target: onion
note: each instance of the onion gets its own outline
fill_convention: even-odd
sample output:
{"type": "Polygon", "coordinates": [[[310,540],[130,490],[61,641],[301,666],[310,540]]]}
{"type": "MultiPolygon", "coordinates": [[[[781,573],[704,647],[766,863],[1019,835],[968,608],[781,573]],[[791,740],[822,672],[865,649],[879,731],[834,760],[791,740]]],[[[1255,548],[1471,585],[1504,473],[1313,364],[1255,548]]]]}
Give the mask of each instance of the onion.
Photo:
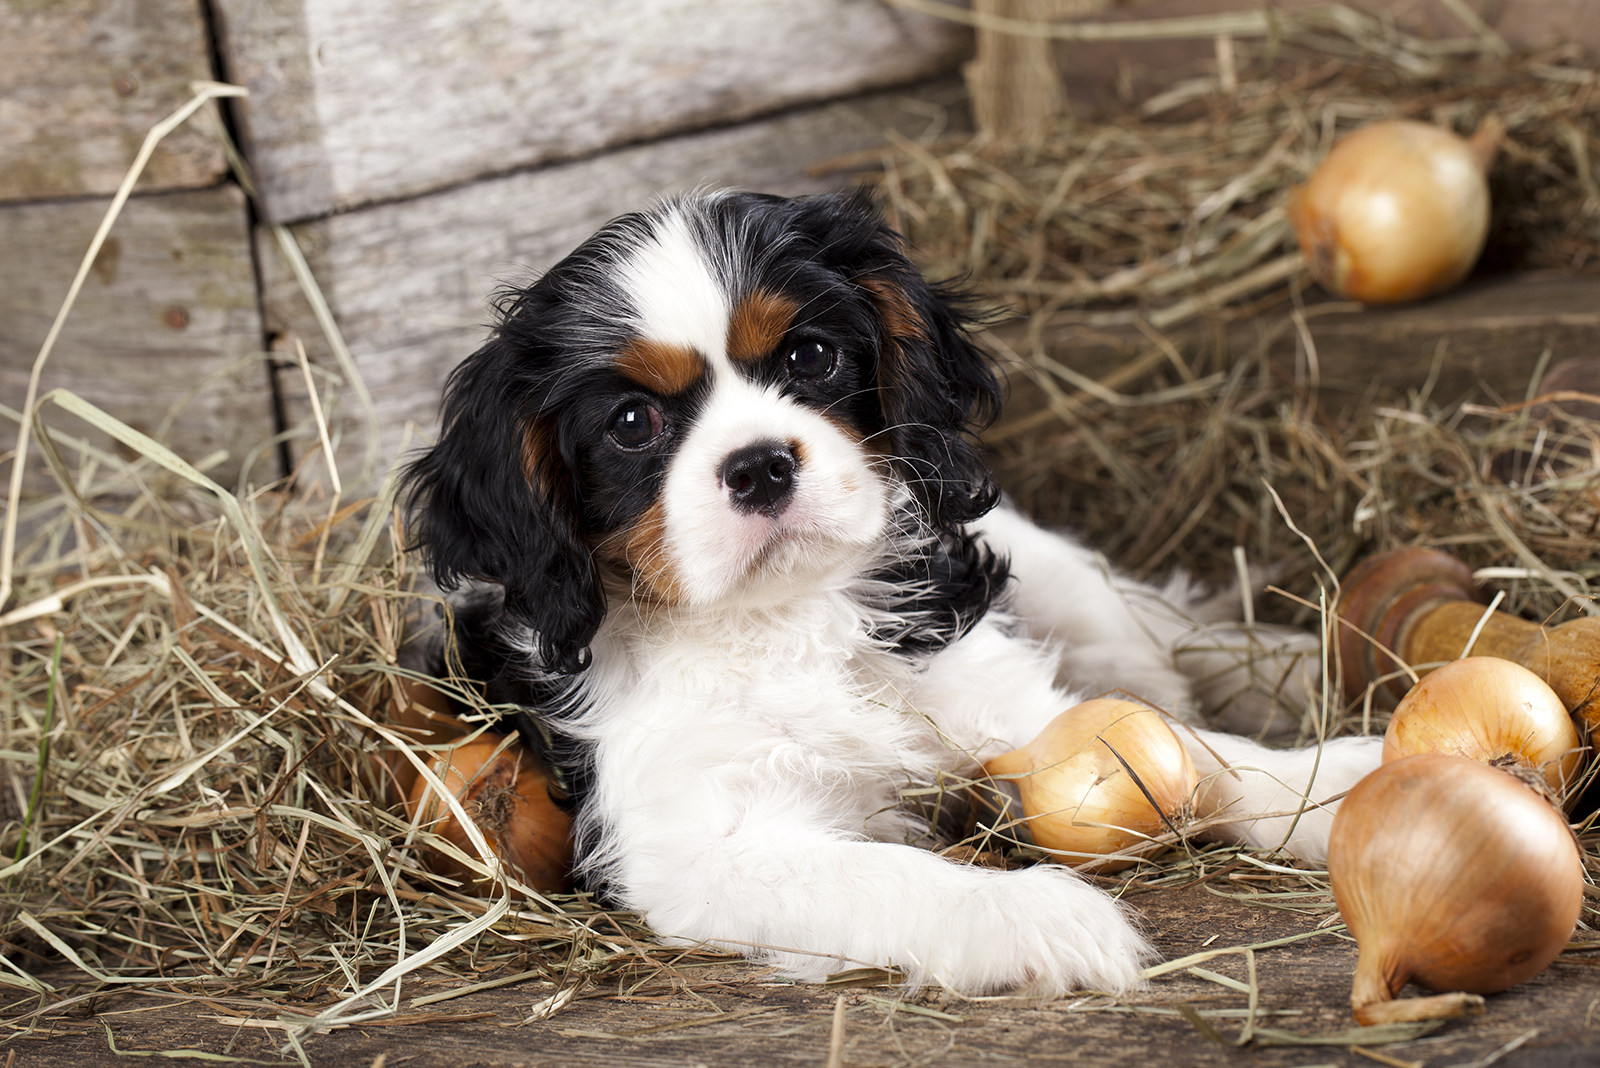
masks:
{"type": "Polygon", "coordinates": [[[985,762],[987,775],[1014,780],[1020,793],[1026,825],[1039,847],[1080,859],[1073,866],[1107,872],[1131,866],[1131,857],[1156,850],[1148,839],[1173,826],[1197,787],[1197,774],[1185,749],[1160,714],[1133,701],[1099,698],[1075,706],[1060,714],[1028,745],[985,762]]]}
{"type": "MultiPolygon", "coordinates": [[[[473,730],[472,726],[454,715],[455,708],[448,696],[438,689],[410,678],[401,678],[398,692],[391,697],[391,721],[405,729],[402,733],[419,745],[442,745],[465,736],[473,730]]],[[[376,758],[385,770],[386,793],[391,800],[408,798],[414,791],[418,776],[415,766],[397,749],[386,747],[378,752],[376,758]]],[[[376,711],[375,706],[368,706],[369,711],[376,711]]]]}
{"type": "MultiPolygon", "coordinates": [[[[462,804],[495,853],[523,882],[540,891],[560,892],[569,889],[573,857],[569,815],[552,801],[550,774],[519,739],[506,740],[496,735],[486,735],[459,745],[435,758],[430,766],[462,804]]],[[[441,836],[471,855],[476,855],[466,833],[449,808],[419,774],[406,803],[407,815],[422,827],[441,836]]],[[[492,885],[457,860],[441,852],[429,852],[427,862],[432,871],[461,881],[481,892],[492,892],[492,885]]]]}
{"type": "Polygon", "coordinates": [[[1468,999],[1461,995],[1389,1003],[1409,980],[1438,991],[1495,993],[1537,975],[1565,948],[1580,914],[1585,875],[1577,845],[1563,817],[1542,796],[1508,773],[1456,755],[1420,754],[1386,763],[1360,781],[1341,802],[1332,824],[1328,864],[1335,900],[1360,950],[1351,999],[1355,1017],[1363,1025],[1452,1014],[1468,999]]]}
{"type": "Polygon", "coordinates": [[[1445,129],[1411,120],[1389,120],[1364,127],[1339,142],[1303,185],[1292,193],[1287,210],[1313,277],[1344,298],[1373,303],[1413,301],[1446,290],[1466,276],[1480,255],[1489,226],[1489,191],[1485,175],[1504,129],[1498,119],[1487,120],[1470,143],[1445,129]]]}
{"type": "Polygon", "coordinates": [[[1519,664],[1492,656],[1478,656],[1452,661],[1425,675],[1398,704],[1384,736],[1383,762],[1420,753],[1447,753],[1486,763],[1513,765],[1537,770],[1554,796],[1560,797],[1575,778],[1582,755],[1579,736],[1561,699],[1543,679],[1519,664]]]}

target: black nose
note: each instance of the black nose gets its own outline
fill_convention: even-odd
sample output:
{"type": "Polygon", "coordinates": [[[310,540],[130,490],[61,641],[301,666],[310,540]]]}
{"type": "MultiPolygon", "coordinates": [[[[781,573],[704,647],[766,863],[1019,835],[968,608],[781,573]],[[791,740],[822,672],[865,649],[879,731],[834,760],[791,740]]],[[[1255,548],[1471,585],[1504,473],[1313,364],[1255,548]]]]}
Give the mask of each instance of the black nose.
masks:
{"type": "Polygon", "coordinates": [[[760,511],[775,517],[785,507],[792,493],[797,459],[792,449],[783,442],[770,440],[756,443],[736,450],[727,457],[721,469],[721,479],[729,489],[733,505],[742,511],[760,511]]]}

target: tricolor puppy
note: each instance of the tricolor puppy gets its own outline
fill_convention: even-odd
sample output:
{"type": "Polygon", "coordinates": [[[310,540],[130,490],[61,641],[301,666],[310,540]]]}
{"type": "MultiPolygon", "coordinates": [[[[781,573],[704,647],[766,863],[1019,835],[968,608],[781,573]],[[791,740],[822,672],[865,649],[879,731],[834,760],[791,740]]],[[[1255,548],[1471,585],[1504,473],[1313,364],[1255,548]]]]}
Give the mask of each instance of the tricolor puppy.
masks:
{"type": "MultiPolygon", "coordinates": [[[[468,589],[462,602],[510,653],[502,681],[569,746],[570,770],[582,787],[577,817],[581,872],[669,939],[734,947],[808,981],[860,963],[891,967],[960,992],[1122,990],[1135,984],[1148,949],[1120,904],[1069,870],[1049,865],[1009,873],[962,865],[909,844],[926,830],[898,796],[1026,741],[1081,696],[1120,686],[1182,714],[1193,704],[1171,649],[1187,630],[1183,590],[1160,592],[1106,573],[1091,552],[1003,507],[968,434],[999,403],[995,377],[964,329],[960,299],[923,279],[866,196],[690,195],[612,222],[532,285],[505,296],[492,338],[450,375],[439,442],[408,471],[418,539],[443,590],[468,589]]],[[[1331,742],[1322,752],[1269,750],[1232,735],[1202,732],[1184,739],[1202,776],[1201,813],[1238,817],[1219,832],[1319,862],[1332,814],[1315,802],[1342,792],[1379,761],[1372,739],[1331,742]]]]}

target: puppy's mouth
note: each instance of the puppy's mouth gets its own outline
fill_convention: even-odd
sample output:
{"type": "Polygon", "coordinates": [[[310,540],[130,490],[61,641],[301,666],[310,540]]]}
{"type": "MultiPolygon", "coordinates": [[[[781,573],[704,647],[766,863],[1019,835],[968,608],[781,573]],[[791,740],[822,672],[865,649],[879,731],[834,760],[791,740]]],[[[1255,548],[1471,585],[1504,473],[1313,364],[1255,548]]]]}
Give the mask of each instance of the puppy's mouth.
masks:
{"type": "MultiPolygon", "coordinates": [[[[851,551],[874,541],[879,523],[867,515],[838,515],[825,498],[827,494],[808,495],[802,487],[776,514],[761,513],[740,515],[735,520],[744,542],[742,572],[747,575],[810,571],[812,566],[827,566],[843,563],[855,554],[851,551]]],[[[857,511],[847,505],[839,505],[848,511],[857,511]]]]}
{"type": "Polygon", "coordinates": [[[741,515],[737,521],[742,530],[745,543],[745,571],[753,571],[767,569],[777,564],[788,552],[799,551],[827,540],[813,524],[795,522],[800,509],[785,506],[770,513],[763,511],[755,515],[741,515]]]}

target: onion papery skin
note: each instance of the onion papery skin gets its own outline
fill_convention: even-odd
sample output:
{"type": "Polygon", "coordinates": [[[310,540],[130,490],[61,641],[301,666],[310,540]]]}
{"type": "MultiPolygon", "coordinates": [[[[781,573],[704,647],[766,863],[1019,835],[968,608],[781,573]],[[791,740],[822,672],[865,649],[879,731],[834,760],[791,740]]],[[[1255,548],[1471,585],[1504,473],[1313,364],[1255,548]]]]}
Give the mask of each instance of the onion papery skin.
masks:
{"type": "Polygon", "coordinates": [[[1452,287],[1468,274],[1482,251],[1490,220],[1489,191],[1481,152],[1451,131],[1413,120],[1389,120],[1358,129],[1336,144],[1307,182],[1292,192],[1287,209],[1311,273],[1321,284],[1345,298],[1370,303],[1396,303],[1421,299],[1452,287]]]}
{"type": "Polygon", "coordinates": [[[1408,981],[1437,990],[1494,994],[1536,976],[1565,948],[1580,914],[1585,873],[1577,845],[1563,817],[1543,797],[1503,771],[1455,755],[1418,754],[1387,763],[1360,781],[1341,802],[1331,830],[1328,865],[1335,901],[1360,949],[1351,1002],[1357,1021],[1367,1022],[1366,1008],[1392,999],[1408,981]]]}
{"type": "Polygon", "coordinates": [[[1158,712],[1132,701],[1102,698],[1075,705],[1058,716],[1028,745],[985,762],[985,773],[1012,778],[1020,793],[1027,828],[1039,846],[1065,855],[1052,858],[1072,866],[1102,872],[1119,871],[1135,862],[1127,856],[1101,860],[1108,854],[1140,855],[1161,849],[1147,840],[1168,830],[1168,818],[1176,824],[1197,787],[1198,777],[1187,752],[1158,712]],[[1121,761],[1126,760],[1150,794],[1148,799],[1121,761]]]}
{"type": "Polygon", "coordinates": [[[1453,661],[1426,674],[1398,704],[1385,733],[1382,755],[1383,762],[1421,753],[1453,754],[1484,763],[1511,758],[1517,765],[1538,770],[1556,798],[1575,780],[1582,757],[1580,737],[1565,706],[1553,689],[1534,672],[1512,661],[1480,655],[1453,661]]]}
{"type": "MultiPolygon", "coordinates": [[[[520,740],[513,740],[502,749],[503,737],[486,735],[458,745],[434,758],[430,766],[460,802],[484,836],[494,854],[523,882],[544,893],[570,890],[573,861],[570,816],[551,798],[549,773],[520,740]]],[[[470,856],[477,856],[466,832],[446,804],[430,788],[426,779],[418,775],[406,803],[407,814],[422,827],[443,837],[470,856]]],[[[492,884],[447,854],[429,850],[426,862],[431,871],[457,879],[478,893],[495,894],[492,884]]]]}

